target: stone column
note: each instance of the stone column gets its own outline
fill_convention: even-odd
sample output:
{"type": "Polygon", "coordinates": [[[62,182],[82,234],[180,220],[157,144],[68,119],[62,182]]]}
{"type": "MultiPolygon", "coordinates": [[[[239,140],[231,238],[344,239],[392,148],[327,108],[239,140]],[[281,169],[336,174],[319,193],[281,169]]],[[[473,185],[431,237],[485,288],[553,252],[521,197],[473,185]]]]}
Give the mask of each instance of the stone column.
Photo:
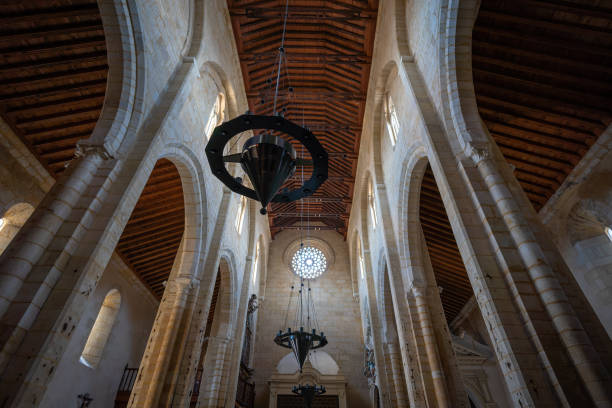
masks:
{"type": "Polygon", "coordinates": [[[212,407],[216,407],[220,408],[224,406],[227,393],[226,385],[228,376],[227,369],[229,368],[228,357],[231,358],[231,348],[233,344],[233,340],[221,337],[211,337],[208,340],[208,344],[204,364],[203,371],[202,385],[198,401],[199,406],[212,407]]]}
{"type": "MultiPolygon", "coordinates": [[[[600,359],[590,339],[565,293],[530,225],[511,192],[496,163],[491,156],[488,144],[477,145],[472,143],[468,145],[467,153],[477,167],[483,179],[525,265],[534,287],[544,307],[551,319],[555,329],[596,406],[612,406],[612,400],[610,388],[612,384],[608,371],[600,359]]],[[[555,377],[551,379],[555,385],[557,381],[555,377]]]]}
{"type": "Polygon", "coordinates": [[[109,198],[107,186],[112,182],[112,173],[117,164],[102,146],[79,144],[76,157],[67,168],[66,172],[52,188],[0,260],[0,288],[2,300],[2,318],[0,324],[0,371],[2,378],[0,385],[0,399],[7,406],[25,404],[29,401],[41,398],[60,358],[80,317],[80,312],[72,310],[66,305],[84,302],[92,289],[89,285],[96,270],[102,270],[104,248],[97,248],[97,242],[102,235],[109,219],[109,210],[101,204],[109,198]],[[98,256],[92,255],[96,249],[98,256]]]}
{"type": "Polygon", "coordinates": [[[444,375],[437,348],[435,336],[431,319],[425,297],[421,289],[417,287],[413,287],[413,292],[417,308],[418,317],[426,350],[427,358],[431,370],[431,374],[438,407],[443,408],[451,407],[444,379],[444,375]]]}
{"type": "Polygon", "coordinates": [[[399,408],[408,408],[408,397],[405,388],[405,384],[403,375],[402,358],[398,343],[391,342],[386,344],[386,352],[390,367],[388,368],[391,379],[395,393],[396,406],[399,408]]]}
{"type": "Polygon", "coordinates": [[[194,286],[190,278],[178,277],[169,281],[157,314],[138,373],[136,382],[132,391],[128,407],[157,407],[165,384],[166,375],[175,346],[175,342],[186,307],[187,299],[194,286]]]}
{"type": "Polygon", "coordinates": [[[78,145],[76,156],[71,162],[65,173],[56,183],[32,215],[30,219],[18,234],[0,259],[0,319],[4,316],[13,300],[19,292],[24,282],[34,266],[41,258],[63,224],[69,217],[75,206],[92,181],[96,171],[103,160],[111,158],[103,147],[78,145]]]}

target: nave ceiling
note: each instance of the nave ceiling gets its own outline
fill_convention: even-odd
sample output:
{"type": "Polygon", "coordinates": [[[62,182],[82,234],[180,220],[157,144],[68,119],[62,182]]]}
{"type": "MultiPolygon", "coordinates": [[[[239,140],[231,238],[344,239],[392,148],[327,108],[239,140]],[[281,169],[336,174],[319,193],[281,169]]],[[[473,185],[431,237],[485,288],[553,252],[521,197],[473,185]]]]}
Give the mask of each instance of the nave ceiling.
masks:
{"type": "MultiPolygon", "coordinates": [[[[516,167],[515,174],[536,209],[542,208],[612,120],[612,52],[612,10],[601,3],[578,0],[555,2],[540,0],[483,0],[473,33],[473,75],[479,113],[507,160],[516,167]]],[[[104,99],[108,69],[105,36],[96,0],[32,0],[0,4],[0,115],[52,176],[58,177],[74,155],[77,141],[89,137],[98,119],[104,99]]],[[[281,89],[278,107],[287,107],[286,117],[311,127],[330,154],[330,178],[312,200],[273,205],[270,214],[271,233],[299,227],[303,209],[312,225],[345,234],[352,197],[378,6],[377,0],[347,1],[291,0],[287,34],[287,68],[281,72],[282,86],[293,86],[293,92],[281,89]]],[[[271,113],[270,79],[281,37],[283,1],[227,0],[250,108],[255,113],[271,113]]],[[[158,225],[157,237],[175,247],[184,203],[177,189],[181,185],[177,173],[161,161],[155,169],[145,189],[145,197],[175,197],[150,208],[137,206],[117,249],[129,264],[138,251],[156,254],[153,243],[132,232],[148,222],[141,215],[164,210],[174,215],[158,225]]],[[[451,228],[445,228],[425,240],[448,260],[456,259],[451,228]]],[[[167,260],[159,263],[158,273],[143,269],[152,292],[159,293],[167,270],[167,260]]],[[[420,214],[424,230],[440,222],[439,208],[424,207],[420,214]]],[[[438,273],[456,275],[461,294],[467,283],[454,266],[434,265],[438,273]]],[[[423,191],[437,191],[434,181],[425,177],[423,191]]],[[[300,182],[300,173],[286,183],[291,187],[300,182]]],[[[164,256],[173,257],[171,250],[164,256]]]]}

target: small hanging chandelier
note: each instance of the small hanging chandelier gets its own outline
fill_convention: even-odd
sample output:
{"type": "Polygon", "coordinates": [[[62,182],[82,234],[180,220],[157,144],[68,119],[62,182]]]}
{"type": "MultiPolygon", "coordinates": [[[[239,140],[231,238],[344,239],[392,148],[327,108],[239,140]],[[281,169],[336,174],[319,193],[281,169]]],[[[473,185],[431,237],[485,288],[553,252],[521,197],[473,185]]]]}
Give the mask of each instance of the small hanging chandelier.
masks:
{"type": "MultiPolygon", "coordinates": [[[[285,325],[286,330],[280,329],[274,339],[275,343],[286,348],[290,348],[293,352],[301,372],[310,351],[316,349],[323,347],[328,343],[327,339],[322,331],[318,330],[315,309],[311,294],[310,282],[308,281],[307,293],[304,297],[304,281],[301,279],[299,294],[295,301],[297,302],[296,313],[293,327],[299,330],[292,330],[291,326],[285,325]]],[[[293,296],[294,285],[292,287],[286,316],[288,316],[293,296]]]]}
{"type": "Polygon", "coordinates": [[[292,387],[292,392],[297,395],[302,396],[306,408],[311,408],[314,397],[325,393],[326,391],[325,387],[321,385],[321,386],[312,385],[308,384],[304,385],[298,384],[300,385],[292,387]]]}

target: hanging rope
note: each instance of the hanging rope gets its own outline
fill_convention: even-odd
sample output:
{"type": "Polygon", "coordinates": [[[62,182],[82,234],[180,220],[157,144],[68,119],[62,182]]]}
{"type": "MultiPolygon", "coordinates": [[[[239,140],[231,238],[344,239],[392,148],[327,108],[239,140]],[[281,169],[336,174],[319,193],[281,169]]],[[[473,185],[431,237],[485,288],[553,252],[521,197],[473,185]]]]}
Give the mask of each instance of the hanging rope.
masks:
{"type": "Polygon", "coordinates": [[[286,0],[285,11],[281,41],[281,45],[279,49],[279,63],[277,72],[276,85],[273,104],[273,114],[277,115],[276,114],[277,99],[278,95],[281,68],[283,59],[284,51],[284,47],[286,31],[286,27],[288,15],[289,0],[286,0]]]}

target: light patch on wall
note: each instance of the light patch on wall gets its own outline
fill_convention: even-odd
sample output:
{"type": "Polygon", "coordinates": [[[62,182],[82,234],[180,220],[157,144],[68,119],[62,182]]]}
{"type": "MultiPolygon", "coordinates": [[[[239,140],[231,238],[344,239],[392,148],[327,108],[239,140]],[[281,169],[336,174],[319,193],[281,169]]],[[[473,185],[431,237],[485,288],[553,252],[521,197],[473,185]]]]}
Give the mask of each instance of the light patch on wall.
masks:
{"type": "Polygon", "coordinates": [[[606,226],[604,229],[606,235],[611,242],[612,242],[612,228],[606,226]]]}

